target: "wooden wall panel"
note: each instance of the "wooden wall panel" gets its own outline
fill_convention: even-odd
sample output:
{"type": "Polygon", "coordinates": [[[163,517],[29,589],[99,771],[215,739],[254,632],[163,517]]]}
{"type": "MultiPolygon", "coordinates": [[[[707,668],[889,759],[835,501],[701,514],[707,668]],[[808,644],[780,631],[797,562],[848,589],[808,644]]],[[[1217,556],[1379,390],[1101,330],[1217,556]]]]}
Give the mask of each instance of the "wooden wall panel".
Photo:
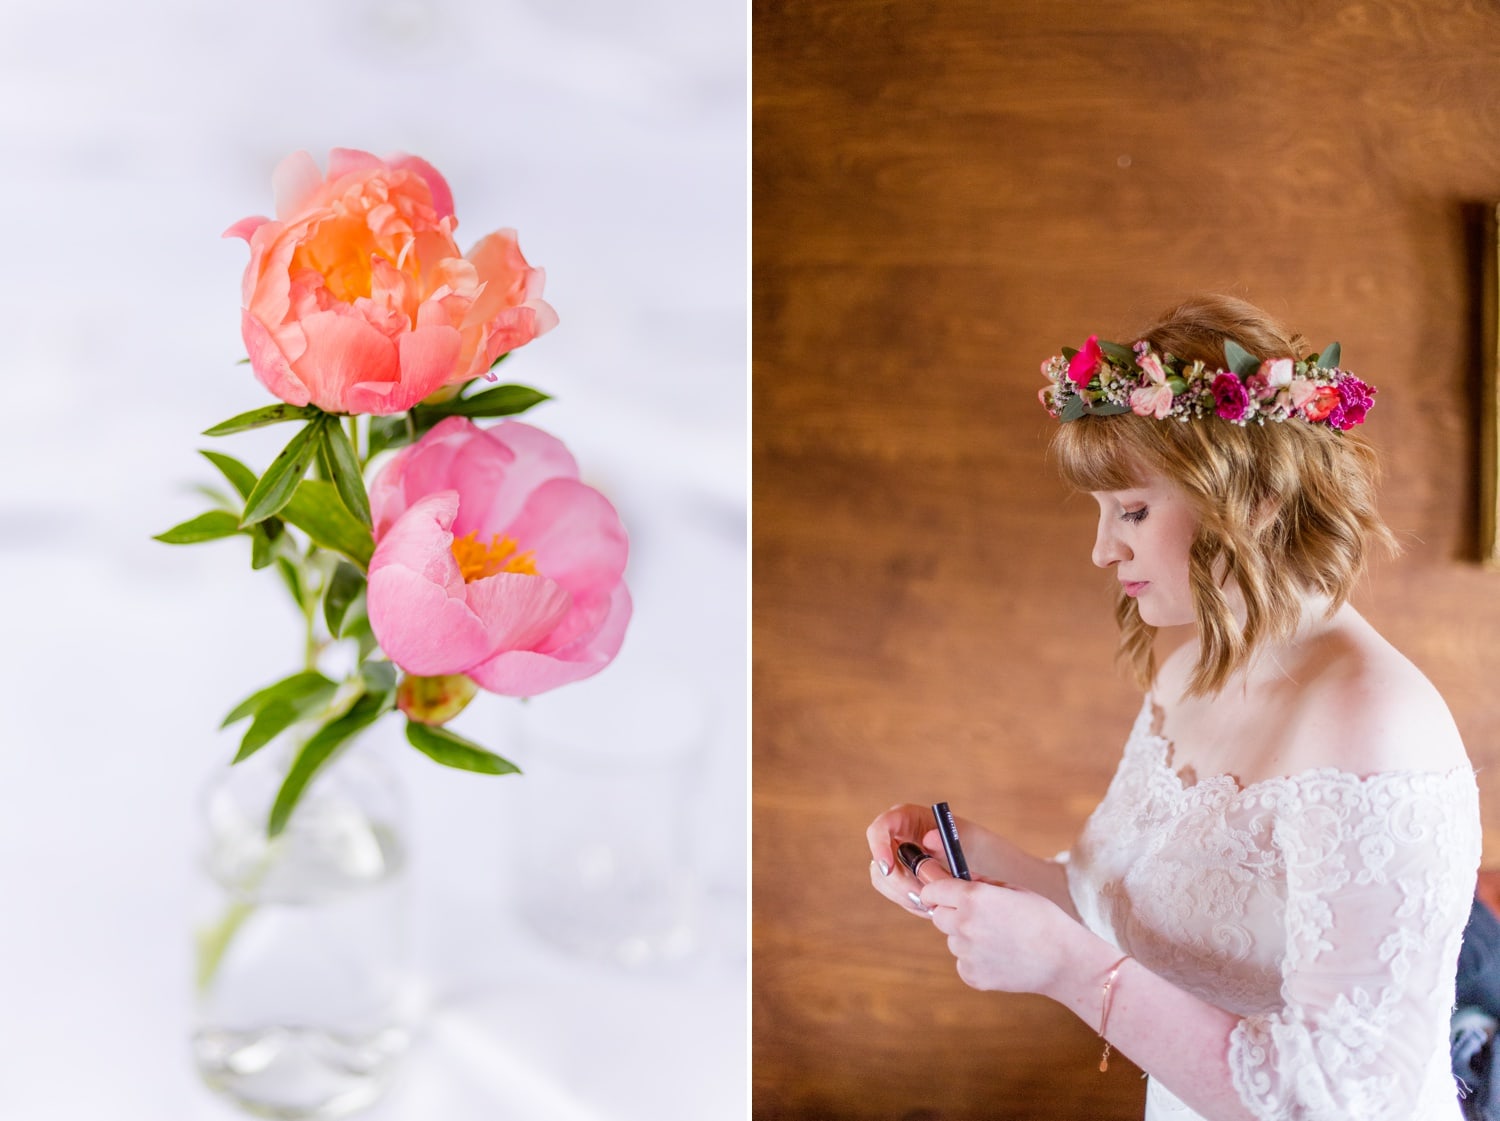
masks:
{"type": "MultiPolygon", "coordinates": [[[[1044,999],[973,993],[958,981],[939,938],[870,891],[862,830],[891,801],[947,799],[1041,854],[1065,848],[1107,783],[1138,699],[1112,668],[1111,581],[1088,564],[1092,503],[1066,494],[1044,460],[1051,425],[1035,401],[1041,360],[1094,331],[1119,338],[1186,293],[1227,290],[1263,304],[1319,344],[1339,338],[1349,366],[1381,389],[1368,431],[1388,466],[1383,508],[1407,553],[1375,572],[1356,602],[1445,692],[1479,767],[1500,763],[1500,705],[1493,682],[1500,626],[1500,576],[1475,566],[1476,248],[1471,204],[1500,197],[1500,7],[1476,3],[1129,0],[1116,3],[883,0],[763,0],[754,4],[754,1112],[763,1121],[936,1121],[1139,1117],[1144,1089],[1126,1063],[1100,1076],[1091,1030],[1044,999]]],[[[1487,822],[1500,822],[1500,768],[1480,774],[1487,822]]],[[[1500,864],[1500,830],[1488,829],[1486,860],[1500,864]]]]}

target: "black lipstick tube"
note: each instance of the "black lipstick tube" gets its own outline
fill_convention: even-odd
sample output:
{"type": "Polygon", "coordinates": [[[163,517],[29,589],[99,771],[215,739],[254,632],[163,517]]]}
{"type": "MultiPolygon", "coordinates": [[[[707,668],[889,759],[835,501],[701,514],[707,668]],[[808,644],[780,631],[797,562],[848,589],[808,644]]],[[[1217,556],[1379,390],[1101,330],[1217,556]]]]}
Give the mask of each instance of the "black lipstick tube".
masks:
{"type": "Polygon", "coordinates": [[[932,806],[948,867],[954,877],[965,880],[972,880],[960,843],[955,818],[946,802],[939,802],[932,806]]]}

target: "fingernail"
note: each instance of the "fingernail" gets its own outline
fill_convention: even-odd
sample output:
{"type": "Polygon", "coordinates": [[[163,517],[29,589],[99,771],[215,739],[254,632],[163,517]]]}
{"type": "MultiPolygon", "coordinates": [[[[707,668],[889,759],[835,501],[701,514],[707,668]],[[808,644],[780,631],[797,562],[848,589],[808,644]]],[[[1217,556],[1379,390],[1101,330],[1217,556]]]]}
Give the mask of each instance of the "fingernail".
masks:
{"type": "Polygon", "coordinates": [[[914,905],[923,910],[927,910],[920,897],[917,893],[912,892],[908,892],[907,895],[914,905]]]}
{"type": "Polygon", "coordinates": [[[883,876],[889,876],[892,867],[884,860],[878,861],[878,865],[883,876]]]}

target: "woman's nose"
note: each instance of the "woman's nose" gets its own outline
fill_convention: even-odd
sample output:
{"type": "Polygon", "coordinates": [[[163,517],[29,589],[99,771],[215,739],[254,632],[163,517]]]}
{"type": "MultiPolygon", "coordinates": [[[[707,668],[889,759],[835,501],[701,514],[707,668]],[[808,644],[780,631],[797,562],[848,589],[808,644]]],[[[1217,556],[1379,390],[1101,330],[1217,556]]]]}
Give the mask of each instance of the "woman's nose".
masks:
{"type": "Polygon", "coordinates": [[[1092,554],[1092,563],[1101,568],[1107,568],[1129,557],[1129,550],[1119,538],[1114,530],[1113,519],[1106,516],[1100,518],[1092,554]]]}

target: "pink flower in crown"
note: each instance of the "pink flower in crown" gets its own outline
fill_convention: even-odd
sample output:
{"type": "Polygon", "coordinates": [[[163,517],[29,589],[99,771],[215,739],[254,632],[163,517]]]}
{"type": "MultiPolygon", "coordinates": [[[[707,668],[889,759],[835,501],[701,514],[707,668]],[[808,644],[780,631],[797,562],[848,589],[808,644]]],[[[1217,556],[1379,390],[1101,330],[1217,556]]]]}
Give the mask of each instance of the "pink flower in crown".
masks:
{"type": "Polygon", "coordinates": [[[1159,358],[1153,353],[1142,353],[1138,350],[1139,356],[1136,364],[1148,377],[1150,383],[1131,392],[1129,400],[1132,411],[1138,415],[1164,419],[1170,411],[1174,396],[1172,390],[1166,383],[1166,375],[1159,358]]]}
{"type": "Polygon", "coordinates": [[[1339,392],[1331,386],[1319,385],[1309,379],[1303,378],[1294,378],[1290,386],[1291,403],[1295,409],[1301,412],[1304,418],[1312,422],[1324,421],[1340,402],[1339,392]]]}
{"type": "Polygon", "coordinates": [[[376,547],[369,566],[368,609],[372,629],[386,655],[407,673],[427,678],[463,674],[488,691],[511,696],[532,696],[597,673],[617,655],[633,607],[622,578],[628,551],[626,535],[610,502],[579,480],[576,462],[561,442],[538,428],[510,420],[485,429],[457,416],[439,423],[416,444],[403,449],[379,472],[370,489],[376,547]]]}
{"type": "Polygon", "coordinates": [[[1232,421],[1243,419],[1249,405],[1249,399],[1244,385],[1233,372],[1221,372],[1214,379],[1210,386],[1216,402],[1216,412],[1219,417],[1232,421]]]}
{"type": "Polygon", "coordinates": [[[1373,404],[1374,388],[1353,375],[1345,375],[1336,383],[1335,390],[1338,400],[1328,413],[1328,423],[1338,430],[1347,430],[1363,422],[1368,410],[1373,404]]]}
{"type": "Polygon", "coordinates": [[[1264,361],[1255,373],[1249,376],[1245,381],[1245,387],[1249,396],[1260,402],[1270,401],[1276,397],[1279,390],[1290,384],[1292,373],[1292,361],[1284,358],[1264,361]]]}
{"type": "Polygon", "coordinates": [[[1291,359],[1286,358],[1264,360],[1257,372],[1266,378],[1268,384],[1277,389],[1285,388],[1291,384],[1294,365],[1291,359]]]}
{"type": "Polygon", "coordinates": [[[281,400],[339,413],[390,414],[402,412],[445,385],[483,376],[498,357],[555,326],[558,316],[542,298],[544,273],[527,265],[512,229],[486,235],[464,256],[453,239],[457,224],[449,185],[429,163],[407,154],[381,159],[363,150],[333,149],[326,178],[306,151],[283,159],[273,175],[278,218],[251,217],[234,224],[224,235],[246,238],[252,255],[243,278],[242,333],[256,378],[281,400]]]}
{"type": "Polygon", "coordinates": [[[1164,419],[1169,413],[1172,407],[1174,396],[1170,387],[1164,384],[1144,387],[1133,390],[1129,398],[1131,409],[1138,416],[1153,416],[1157,419],[1164,419]]]}
{"type": "Polygon", "coordinates": [[[1103,362],[1103,352],[1099,345],[1097,335],[1091,335],[1081,350],[1070,359],[1068,366],[1068,376],[1080,390],[1086,387],[1103,362]]]}

